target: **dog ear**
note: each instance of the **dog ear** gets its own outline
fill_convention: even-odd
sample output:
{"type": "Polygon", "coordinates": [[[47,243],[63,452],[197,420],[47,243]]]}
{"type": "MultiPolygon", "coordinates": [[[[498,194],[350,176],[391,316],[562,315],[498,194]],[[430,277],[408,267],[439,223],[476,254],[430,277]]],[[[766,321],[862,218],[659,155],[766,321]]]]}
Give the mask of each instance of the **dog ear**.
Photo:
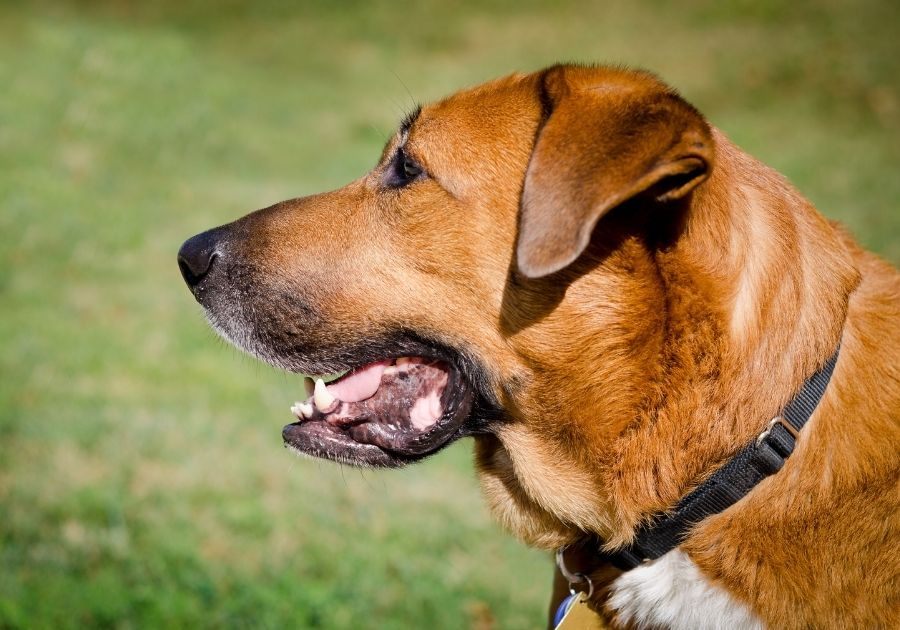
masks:
{"type": "Polygon", "coordinates": [[[693,107],[649,74],[602,71],[598,69],[556,67],[543,76],[541,100],[549,114],[538,135],[526,174],[522,195],[517,254],[518,269],[527,277],[537,278],[559,271],[575,261],[587,247],[597,221],[614,207],[641,194],[654,204],[682,198],[707,177],[713,158],[713,142],[708,124],[693,107]]]}

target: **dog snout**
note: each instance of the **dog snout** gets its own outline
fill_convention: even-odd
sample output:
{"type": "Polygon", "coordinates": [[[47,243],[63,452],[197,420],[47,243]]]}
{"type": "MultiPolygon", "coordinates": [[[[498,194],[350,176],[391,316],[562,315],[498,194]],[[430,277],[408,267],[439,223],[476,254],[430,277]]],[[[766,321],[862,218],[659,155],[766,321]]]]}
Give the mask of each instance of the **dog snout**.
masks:
{"type": "Polygon", "coordinates": [[[196,235],[185,241],[179,250],[177,258],[179,268],[184,279],[189,288],[195,292],[209,275],[217,259],[221,254],[219,246],[222,236],[222,228],[216,228],[196,235]]]}

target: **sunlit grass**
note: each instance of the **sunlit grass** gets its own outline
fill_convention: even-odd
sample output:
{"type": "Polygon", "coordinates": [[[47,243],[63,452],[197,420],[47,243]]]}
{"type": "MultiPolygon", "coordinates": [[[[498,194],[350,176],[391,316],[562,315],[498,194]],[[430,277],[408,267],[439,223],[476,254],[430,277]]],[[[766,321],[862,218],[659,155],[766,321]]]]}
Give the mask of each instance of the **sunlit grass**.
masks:
{"type": "Polygon", "coordinates": [[[741,145],[787,174],[827,215],[846,222],[864,244],[900,261],[900,101],[897,3],[858,2],[616,3],[385,3],[191,2],[95,2],[88,9],[48,2],[3,4],[0,12],[0,337],[0,627],[132,626],[395,627],[539,627],[551,577],[549,561],[498,531],[481,502],[466,442],[411,470],[373,474],[295,458],[281,447],[280,430],[299,391],[299,380],[257,363],[216,339],[182,285],[173,256],[185,237],[281,199],[337,186],[370,168],[391,128],[414,104],[499,74],[567,59],[622,62],[652,68],[677,87],[741,145]]]}

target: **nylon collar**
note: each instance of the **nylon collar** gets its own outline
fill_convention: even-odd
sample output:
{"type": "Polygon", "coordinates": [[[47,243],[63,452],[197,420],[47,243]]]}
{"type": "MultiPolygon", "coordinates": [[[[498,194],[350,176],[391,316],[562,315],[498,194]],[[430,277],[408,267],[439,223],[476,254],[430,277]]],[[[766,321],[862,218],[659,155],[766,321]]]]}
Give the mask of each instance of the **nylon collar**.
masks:
{"type": "Polygon", "coordinates": [[[806,380],[800,390],[784,409],[751,444],[747,445],[703,483],[683,498],[672,511],[659,515],[649,524],[639,528],[631,545],[603,555],[618,568],[627,571],[643,563],[660,557],[683,542],[693,526],[709,516],[719,513],[740,500],[765,478],[779,471],[794,450],[801,431],[819,404],[831,379],[840,349],[839,345],[835,352],[821,368],[806,380]]]}

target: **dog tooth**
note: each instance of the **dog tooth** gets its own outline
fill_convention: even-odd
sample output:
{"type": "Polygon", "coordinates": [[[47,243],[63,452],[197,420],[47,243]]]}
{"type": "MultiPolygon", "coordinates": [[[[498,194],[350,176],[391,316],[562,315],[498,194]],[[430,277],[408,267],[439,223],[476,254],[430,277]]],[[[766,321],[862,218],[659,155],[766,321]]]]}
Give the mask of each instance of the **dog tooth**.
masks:
{"type": "Polygon", "coordinates": [[[336,401],[336,399],[332,393],[328,390],[323,380],[320,378],[315,381],[313,399],[316,407],[325,414],[333,406],[336,401]]]}
{"type": "Polygon", "coordinates": [[[384,369],[383,375],[390,375],[395,374],[399,371],[398,370],[395,366],[389,366],[384,369]]]}
{"type": "Polygon", "coordinates": [[[409,357],[401,357],[396,359],[395,364],[395,365],[400,366],[406,365],[410,363],[410,361],[411,361],[409,357]]]}
{"type": "Polygon", "coordinates": [[[298,402],[294,403],[290,410],[299,419],[309,419],[313,415],[314,409],[313,405],[310,403],[298,402]]]}

